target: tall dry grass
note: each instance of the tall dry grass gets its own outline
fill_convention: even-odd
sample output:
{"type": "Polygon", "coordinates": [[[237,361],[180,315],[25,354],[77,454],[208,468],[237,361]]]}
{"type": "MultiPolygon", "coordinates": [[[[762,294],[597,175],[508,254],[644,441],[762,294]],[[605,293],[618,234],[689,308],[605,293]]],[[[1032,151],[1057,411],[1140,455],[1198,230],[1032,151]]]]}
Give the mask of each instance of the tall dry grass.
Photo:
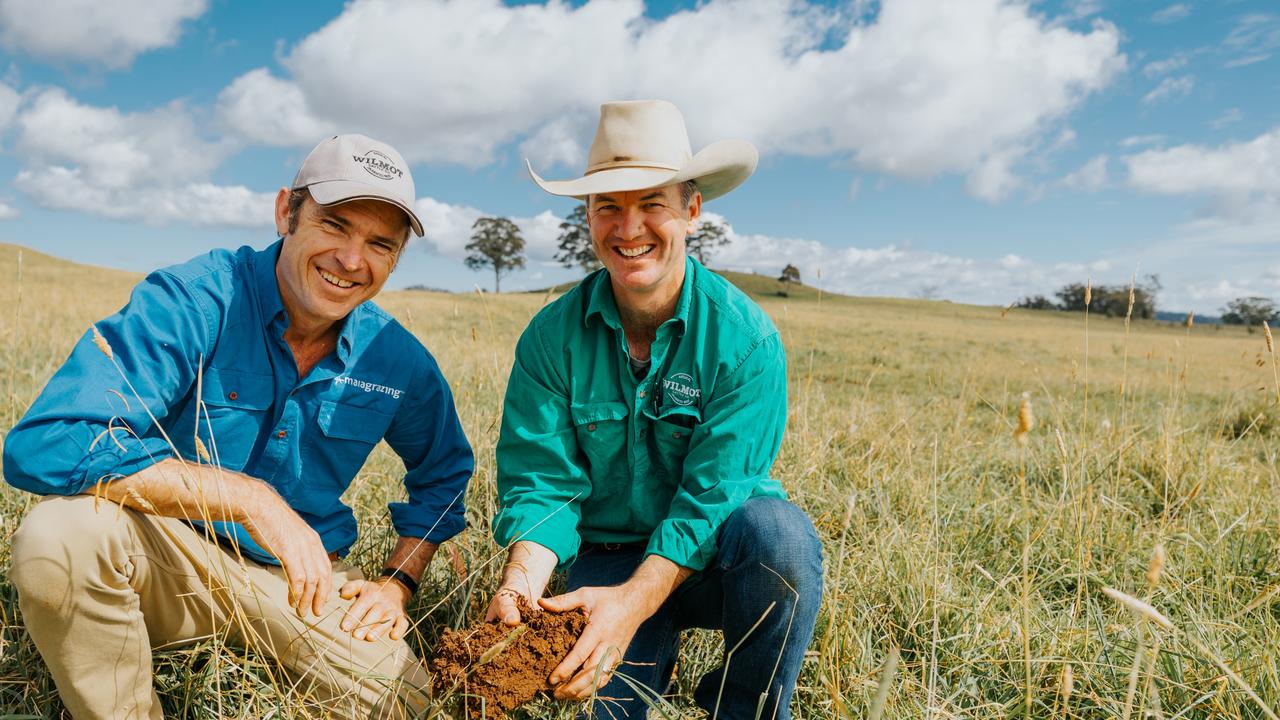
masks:
{"type": "MultiPolygon", "coordinates": [[[[1197,718],[1266,717],[1280,705],[1280,480],[1276,460],[1275,365],[1263,337],[1201,324],[1171,326],[1096,317],[1073,315],[910,301],[842,298],[825,293],[821,301],[761,297],[789,347],[790,427],[774,472],[813,518],[825,542],[827,577],[823,609],[795,699],[798,718],[1107,718],[1130,717],[1197,718]],[[1029,393],[1036,418],[1022,445],[1011,436],[1022,424],[1022,393],[1029,393]],[[1173,631],[1114,598],[1108,587],[1166,618],[1173,631]],[[1159,572],[1151,558],[1162,547],[1159,572]]],[[[495,585],[500,554],[486,533],[495,506],[493,450],[514,339],[547,298],[541,295],[478,296],[407,292],[386,294],[381,302],[432,349],[454,389],[461,418],[477,453],[477,471],[468,496],[469,529],[443,548],[414,601],[415,647],[427,650],[443,627],[475,620],[495,585]]],[[[24,258],[22,325],[0,327],[12,388],[0,418],[20,414],[89,323],[121,306],[135,276],[64,265],[28,250],[24,258]]],[[[157,687],[170,714],[191,717],[303,717],[262,658],[210,642],[157,656],[157,687]]],[[[60,707],[47,673],[23,630],[7,575],[9,537],[35,498],[0,489],[0,711],[56,716],[60,707]]],[[[375,571],[394,541],[385,502],[402,496],[399,462],[380,446],[347,494],[363,529],[351,559],[375,571]]],[[[676,685],[686,698],[723,649],[716,633],[691,632],[680,661],[676,685]]],[[[524,716],[571,718],[572,711],[542,699],[524,716]]],[[[0,251],[0,277],[16,277],[16,253],[0,251]]],[[[15,287],[0,282],[0,305],[13,307],[15,287]]],[[[687,699],[678,699],[668,716],[695,714],[687,699]]]]}

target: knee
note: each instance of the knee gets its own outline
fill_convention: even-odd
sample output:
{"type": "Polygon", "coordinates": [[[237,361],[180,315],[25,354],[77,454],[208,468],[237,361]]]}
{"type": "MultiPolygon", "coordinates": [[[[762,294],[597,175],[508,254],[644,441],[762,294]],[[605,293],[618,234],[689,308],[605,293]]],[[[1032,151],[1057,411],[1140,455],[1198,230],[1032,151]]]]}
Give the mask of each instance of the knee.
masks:
{"type": "Polygon", "coordinates": [[[36,504],[23,520],[13,537],[10,579],[23,597],[34,597],[45,592],[59,592],[76,583],[102,564],[96,560],[112,538],[119,537],[125,530],[120,517],[121,509],[111,502],[87,496],[49,498],[36,504]]]}
{"type": "Polygon", "coordinates": [[[731,515],[722,534],[721,552],[730,554],[739,566],[767,568],[785,580],[800,595],[818,595],[821,591],[823,569],[822,547],[811,520],[805,512],[787,500],[761,497],[750,499],[731,515]]]}

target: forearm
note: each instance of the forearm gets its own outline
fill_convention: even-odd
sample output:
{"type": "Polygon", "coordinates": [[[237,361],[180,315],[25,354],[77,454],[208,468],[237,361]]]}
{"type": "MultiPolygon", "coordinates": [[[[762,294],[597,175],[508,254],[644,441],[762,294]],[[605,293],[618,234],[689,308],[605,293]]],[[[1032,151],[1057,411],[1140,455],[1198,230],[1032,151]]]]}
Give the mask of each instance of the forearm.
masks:
{"type": "Polygon", "coordinates": [[[414,581],[419,581],[438,548],[438,544],[427,542],[424,538],[408,537],[401,536],[383,564],[383,568],[394,568],[409,575],[414,581]]]}
{"type": "Polygon", "coordinates": [[[632,575],[623,585],[627,590],[628,595],[634,597],[645,618],[652,616],[681,584],[692,574],[693,570],[676,564],[667,558],[657,555],[649,555],[637,568],[632,575]]]}
{"type": "Polygon", "coordinates": [[[558,563],[557,555],[549,549],[537,543],[529,541],[518,541],[510,547],[507,560],[502,575],[501,588],[515,591],[533,600],[541,597],[558,563]]]}
{"type": "Polygon", "coordinates": [[[94,486],[85,493],[101,495],[113,501],[150,514],[194,520],[251,523],[263,512],[277,507],[282,501],[276,492],[260,480],[238,473],[210,466],[187,463],[174,459],[165,459],[129,476],[94,486]]]}

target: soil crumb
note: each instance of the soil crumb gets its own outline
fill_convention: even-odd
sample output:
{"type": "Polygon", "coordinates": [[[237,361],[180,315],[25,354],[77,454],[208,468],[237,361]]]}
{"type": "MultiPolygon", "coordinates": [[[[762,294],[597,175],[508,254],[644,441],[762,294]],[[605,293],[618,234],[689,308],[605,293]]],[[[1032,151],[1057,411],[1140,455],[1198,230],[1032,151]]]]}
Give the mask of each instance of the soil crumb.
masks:
{"type": "Polygon", "coordinates": [[[530,607],[525,598],[517,597],[517,604],[525,623],[514,628],[498,623],[479,623],[461,630],[445,630],[431,664],[436,696],[448,693],[458,698],[459,708],[466,717],[473,719],[505,720],[508,712],[533,699],[539,691],[550,691],[548,676],[570,651],[588,620],[580,609],[558,614],[530,607]]]}

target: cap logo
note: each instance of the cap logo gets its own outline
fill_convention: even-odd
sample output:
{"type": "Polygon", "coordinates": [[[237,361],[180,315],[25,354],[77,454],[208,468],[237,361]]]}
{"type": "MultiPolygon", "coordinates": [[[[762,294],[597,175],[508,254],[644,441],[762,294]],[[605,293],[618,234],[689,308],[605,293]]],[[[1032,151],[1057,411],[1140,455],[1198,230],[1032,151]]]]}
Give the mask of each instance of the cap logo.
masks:
{"type": "Polygon", "coordinates": [[[362,156],[353,155],[352,160],[366,170],[369,174],[384,180],[392,180],[402,178],[404,173],[387,155],[375,149],[367,152],[362,156]]]}

